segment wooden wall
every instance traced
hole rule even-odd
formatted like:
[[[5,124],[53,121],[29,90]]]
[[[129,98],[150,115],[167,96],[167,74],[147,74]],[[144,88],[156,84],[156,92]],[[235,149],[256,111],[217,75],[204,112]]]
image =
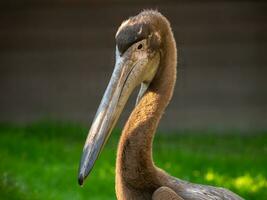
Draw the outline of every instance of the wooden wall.
[[[47,118],[82,122],[90,125],[114,66],[114,36],[117,28],[123,20],[145,8],[156,8],[169,18],[172,24],[179,49],[178,79],[174,97],[162,120],[161,128],[178,129],[204,129],[208,128],[225,129],[267,129],[267,3],[263,1],[165,1],[161,0],[153,1],[126,1],[120,0],[102,1],[61,0],[49,1],[41,0],[37,1],[29,0],[24,1],[12,0],[0,2],[0,121],[27,122]],[[130,102],[120,121],[121,125],[125,121],[136,97],[132,97]]]

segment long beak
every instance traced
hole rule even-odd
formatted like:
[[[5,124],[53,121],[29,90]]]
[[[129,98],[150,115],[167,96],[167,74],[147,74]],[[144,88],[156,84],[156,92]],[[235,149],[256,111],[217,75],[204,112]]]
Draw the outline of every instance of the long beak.
[[[80,163],[78,181],[81,186],[88,175],[92,169],[95,162],[100,152],[108,138],[122,111],[130,95],[135,87],[142,82],[138,74],[143,70],[138,69],[138,63],[134,63],[127,57],[117,57],[115,68],[110,81],[106,90],[94,119],[86,141],[84,146],[82,155]],[[132,75],[134,71],[134,77]]]

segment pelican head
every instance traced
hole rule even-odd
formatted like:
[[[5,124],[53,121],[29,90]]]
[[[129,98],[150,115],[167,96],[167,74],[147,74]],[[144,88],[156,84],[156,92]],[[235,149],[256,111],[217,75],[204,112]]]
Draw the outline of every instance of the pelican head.
[[[123,22],[116,33],[116,60],[114,70],[107,88],[102,99],[92,124],[85,143],[80,163],[78,181],[81,186],[92,169],[95,162],[117,121],[130,95],[137,86],[141,85],[141,88],[137,98],[137,104],[145,93],[149,85],[157,73],[159,67],[161,51],[161,34],[158,22],[155,17],[150,16],[156,11],[149,12],[144,12]]]

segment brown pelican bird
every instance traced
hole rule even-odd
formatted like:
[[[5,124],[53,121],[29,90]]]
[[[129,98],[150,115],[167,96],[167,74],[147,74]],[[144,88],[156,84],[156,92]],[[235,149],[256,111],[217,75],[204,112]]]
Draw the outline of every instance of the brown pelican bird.
[[[154,134],[162,115],[172,96],[176,79],[177,53],[175,40],[169,22],[163,15],[156,11],[147,10],[123,22],[116,33],[116,61],[114,70],[112,76],[94,119],[85,144],[80,164],[78,181],[81,186],[91,170],[100,152],[107,140],[119,117],[130,95],[137,86],[141,85],[136,104],[124,128],[121,136],[117,153],[116,168],[116,195],[119,200],[141,200],[145,199],[162,200],[231,200],[240,200],[242,198],[226,189],[190,183],[171,176],[155,166],[152,157],[152,146]]]

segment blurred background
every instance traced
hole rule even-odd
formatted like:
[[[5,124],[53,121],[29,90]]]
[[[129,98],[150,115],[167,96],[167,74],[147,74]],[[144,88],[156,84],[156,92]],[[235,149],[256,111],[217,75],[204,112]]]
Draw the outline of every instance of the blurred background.
[[[207,0],[203,1],[185,0],[180,1],[146,0],[112,0],[108,1],[100,0],[23,0],[0,1],[0,10],[0,120],[12,122],[29,122],[39,120],[44,118],[51,119],[75,121],[90,124],[95,113],[113,70],[115,54],[115,44],[114,37],[117,30],[122,21],[146,8],[159,9],[171,22],[179,50],[178,78],[173,99],[161,122],[160,128],[177,129],[201,129],[212,128],[223,129],[227,128],[238,129],[267,129],[267,56],[265,56],[267,48],[267,5],[265,1],[233,1],[227,0],[211,1]],[[130,105],[122,118],[126,119],[136,98],[131,98]]]
[[[153,0],[1,0],[0,6],[0,199],[18,200],[39,199],[48,200],[87,199],[102,200],[115,199],[114,181],[116,149],[122,127],[134,105],[136,97],[131,98],[117,126],[97,162],[84,187],[80,188],[77,183],[77,173],[80,156],[87,133],[110,77],[113,70],[115,59],[115,34],[122,21],[144,9],[157,9],[170,20],[178,47],[178,78],[173,98],[162,119],[154,144],[154,159],[156,164],[174,176],[193,182],[224,187],[228,188],[247,199],[265,200],[267,195],[267,58],[267,2],[256,0]]]

